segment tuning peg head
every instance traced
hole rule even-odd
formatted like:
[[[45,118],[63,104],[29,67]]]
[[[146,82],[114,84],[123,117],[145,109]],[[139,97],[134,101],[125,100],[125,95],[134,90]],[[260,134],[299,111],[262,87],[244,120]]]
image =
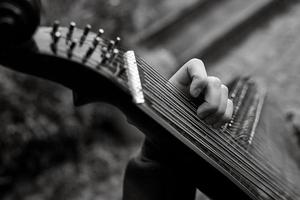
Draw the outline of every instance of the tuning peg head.
[[[85,27],[83,34],[85,36],[87,36],[91,29],[92,28],[90,24],[87,24]]]
[[[76,23],[72,21],[73,22],[70,22],[69,26],[69,30],[74,31],[75,27],[76,27]]]
[[[101,37],[96,36],[93,41],[93,46],[96,47],[99,45],[101,39],[99,38]]]
[[[107,48],[108,48],[108,51],[113,51],[114,48],[116,43],[115,42],[114,40],[110,40],[110,41]]]
[[[120,37],[116,37],[115,42],[115,46],[118,46],[120,44],[121,40],[121,38]]]
[[[60,39],[62,35],[61,32],[57,31],[56,31],[53,36],[53,44],[57,44]]]
[[[76,23],[75,22],[71,22],[69,26],[68,32],[66,37],[66,41],[67,43],[72,40],[72,38],[74,31],[76,27]]]
[[[59,41],[62,35],[61,34],[59,31],[57,31],[53,34],[52,39],[52,44],[51,42],[50,47],[53,53],[56,54],[57,52],[57,44]]]
[[[97,37],[101,38],[105,32],[104,30],[100,28],[98,31],[97,36]]]
[[[110,62],[113,62],[119,54],[119,50],[115,48],[112,53],[112,55],[110,59]]]
[[[101,56],[102,60],[101,58],[101,64],[111,64],[119,54],[119,50],[115,48],[116,49],[114,49],[111,51],[106,51],[102,52]]]
[[[54,36],[57,31],[59,30],[60,23],[61,22],[57,20],[53,22],[52,27],[51,35]]]

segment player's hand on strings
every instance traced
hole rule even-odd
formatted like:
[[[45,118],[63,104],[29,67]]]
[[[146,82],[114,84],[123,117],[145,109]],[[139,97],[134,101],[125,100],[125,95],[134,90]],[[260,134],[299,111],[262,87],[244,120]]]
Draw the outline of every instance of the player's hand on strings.
[[[220,127],[231,119],[233,110],[233,105],[232,101],[228,97],[228,88],[221,82],[219,78],[212,76],[208,76],[204,65],[202,61],[198,59],[191,59],[178,70],[169,80],[169,82],[192,97],[195,98],[199,97],[200,94],[202,94],[204,98],[204,103],[200,104],[197,110],[197,114],[199,118],[212,125],[216,128]]]

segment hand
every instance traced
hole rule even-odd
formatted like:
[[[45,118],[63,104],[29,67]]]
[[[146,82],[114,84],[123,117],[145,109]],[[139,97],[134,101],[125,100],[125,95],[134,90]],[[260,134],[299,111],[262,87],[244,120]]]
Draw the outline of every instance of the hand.
[[[205,102],[200,105],[197,110],[197,115],[207,123],[212,125],[216,128],[220,127],[231,119],[233,110],[233,105],[232,101],[228,97],[228,88],[222,84],[219,78],[211,76],[207,76],[206,70],[204,65],[202,61],[198,59],[191,59],[178,70],[169,80],[169,82],[192,97],[196,98],[203,92]]]

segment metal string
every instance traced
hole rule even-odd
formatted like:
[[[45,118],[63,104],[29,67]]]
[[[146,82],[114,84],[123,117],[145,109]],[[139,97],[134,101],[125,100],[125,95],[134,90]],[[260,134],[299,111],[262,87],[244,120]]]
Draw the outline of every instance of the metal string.
[[[175,95],[175,99],[178,98],[180,102],[175,102],[179,105],[176,106],[182,107],[183,108],[180,108],[185,110],[183,113],[185,118],[188,118],[188,120],[194,120],[193,123],[195,123],[195,120],[190,117],[191,116],[195,118],[195,112],[191,112],[195,110],[196,105],[190,102],[188,97],[180,90],[172,84],[171,84],[154,69],[146,64],[143,60],[142,60],[138,58],[137,59],[139,66],[145,70],[148,70],[149,74],[154,77],[153,83],[159,83],[159,89],[163,89],[166,88],[166,83],[168,83],[167,88],[169,87],[173,89],[169,91],[173,91],[173,97],[174,95],[174,91],[176,91]],[[196,122],[201,124],[204,127],[202,127],[198,124],[196,131],[202,130],[206,133],[210,133],[213,137],[216,132],[219,136],[219,134],[214,130],[209,127],[203,122],[198,118]],[[116,59],[116,61],[123,63],[122,55],[120,53]],[[236,144],[233,146],[232,143],[229,143],[232,147],[240,147]],[[228,140],[227,141],[225,140],[225,148],[227,144],[228,145]],[[180,117],[176,118],[178,119],[175,118],[176,121],[180,120]],[[226,133],[230,134],[229,130],[226,130]],[[188,131],[188,133],[192,135],[192,132]],[[162,88],[161,86],[162,82],[164,84]],[[233,138],[227,138],[227,139],[231,140]],[[190,115],[186,115],[186,110],[188,114]],[[220,140],[219,142],[224,142],[224,141]],[[223,139],[225,138],[221,137],[219,138]],[[233,153],[237,155],[235,151]],[[170,102],[166,102],[168,103],[172,102],[171,100]],[[246,161],[246,165],[250,163],[247,163]],[[183,103],[184,106],[182,106],[182,103]],[[282,182],[283,186],[285,185]],[[196,138],[198,138],[198,134]],[[238,158],[241,159],[241,157]],[[94,59],[89,59],[92,60]],[[94,61],[97,62],[99,61]]]
[[[182,92],[173,85],[171,84],[167,84],[169,85],[175,90],[178,92],[176,93],[180,95],[180,99],[183,100],[184,104],[187,105],[192,105],[190,106],[193,110],[195,106],[193,105],[189,102],[184,102],[188,100],[189,100]],[[149,66],[144,64],[146,64],[146,63],[140,59],[138,58],[137,57],[138,62],[140,65],[141,66]],[[161,76],[158,72],[156,75],[156,78],[158,78],[162,79],[164,83],[167,83],[167,79],[166,81],[163,76],[162,78]],[[120,60],[118,61],[123,62],[123,60],[121,57],[119,58]],[[156,72],[156,70],[151,67],[149,68]],[[230,134],[229,130],[226,130],[227,133]],[[282,183],[283,187],[284,186],[286,185]],[[205,125],[205,123],[202,124]],[[275,173],[277,171],[276,169]],[[235,147],[237,146],[232,146]],[[267,168],[266,169],[267,171]]]
[[[172,95],[170,94],[165,95],[164,97],[158,96],[159,99],[160,97],[164,99],[161,99],[162,101],[166,99],[168,104],[169,103],[170,103],[174,101],[174,99],[170,99],[167,97]],[[161,91],[157,90],[154,90],[157,88],[153,87],[148,89],[150,90],[148,91],[153,91],[154,93],[152,94],[156,94],[159,93],[161,96]],[[186,113],[183,111],[184,112],[180,112],[183,110],[179,108],[181,107],[179,107],[175,105],[176,108],[175,110],[178,111],[176,110],[181,111],[178,113]],[[194,124],[196,123],[195,122],[189,122],[191,123],[195,126],[198,126]],[[184,117],[182,118],[187,118],[187,116],[181,116],[181,118]],[[201,129],[201,126],[200,128],[198,127],[196,128]],[[152,79],[151,81],[156,81]],[[188,119],[189,121],[193,119]],[[173,105],[174,107],[174,104],[172,104]],[[196,132],[195,129],[194,131]],[[208,130],[203,130],[206,131]],[[180,117],[179,118],[180,120]]]

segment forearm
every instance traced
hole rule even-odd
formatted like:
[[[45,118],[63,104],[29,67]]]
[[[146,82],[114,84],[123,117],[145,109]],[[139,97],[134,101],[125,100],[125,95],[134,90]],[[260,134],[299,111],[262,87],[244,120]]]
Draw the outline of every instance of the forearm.
[[[125,175],[123,200],[182,200],[180,199],[193,200],[195,197],[195,188],[191,182],[189,176],[186,175],[184,170],[177,166],[174,166],[174,162],[167,163],[161,161],[162,155],[166,152],[159,152],[158,148],[150,141],[147,138],[138,156],[131,160],[127,166]]]

